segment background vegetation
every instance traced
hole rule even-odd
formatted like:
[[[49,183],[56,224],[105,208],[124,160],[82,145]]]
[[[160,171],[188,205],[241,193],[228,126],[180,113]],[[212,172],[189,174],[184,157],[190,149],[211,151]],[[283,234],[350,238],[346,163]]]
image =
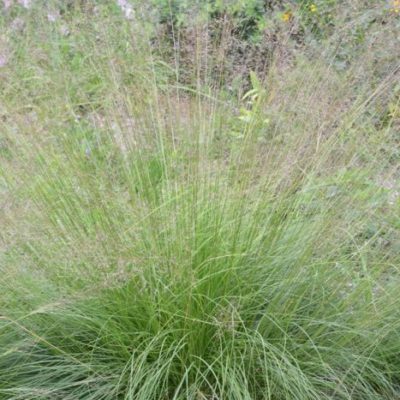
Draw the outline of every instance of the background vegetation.
[[[400,398],[400,329],[399,284],[400,239],[399,54],[398,37],[400,5],[395,2],[345,1],[172,1],[131,2],[125,1],[24,1],[3,1],[0,19],[0,399],[63,400],[137,399],[256,400],[312,399],[389,400]]]

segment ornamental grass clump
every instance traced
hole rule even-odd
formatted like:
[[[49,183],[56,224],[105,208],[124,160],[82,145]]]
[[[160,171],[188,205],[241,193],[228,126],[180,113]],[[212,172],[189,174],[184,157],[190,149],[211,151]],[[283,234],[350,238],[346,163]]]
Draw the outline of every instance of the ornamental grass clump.
[[[23,32],[11,37],[15,50],[2,73],[0,157],[0,281],[0,399],[127,400],[295,399],[392,400],[400,396],[400,333],[398,257],[398,199],[394,189],[381,182],[394,182],[396,171],[394,138],[395,115],[379,124],[389,102],[392,108],[397,71],[389,70],[380,82],[358,80],[361,64],[355,64],[343,73],[325,61],[302,57],[282,70],[275,62],[264,77],[252,73],[249,92],[238,99],[222,86],[207,85],[206,75],[198,74],[191,85],[180,84],[174,71],[153,48],[149,28],[132,19],[122,21],[117,11],[107,13],[101,8],[92,16],[63,14],[64,22],[44,23],[47,13],[34,7]],[[382,161],[378,137],[384,139],[391,156]],[[69,35],[59,28],[68,23]]]

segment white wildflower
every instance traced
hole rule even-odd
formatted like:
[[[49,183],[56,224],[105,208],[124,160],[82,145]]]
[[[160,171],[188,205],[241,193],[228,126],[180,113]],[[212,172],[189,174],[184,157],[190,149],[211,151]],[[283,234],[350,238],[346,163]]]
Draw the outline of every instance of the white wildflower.
[[[6,66],[9,60],[9,58],[7,54],[3,53],[4,54],[0,54],[0,68]]]
[[[59,12],[55,11],[57,12],[50,12],[47,14],[47,18],[49,22],[56,22],[58,19],[60,15],[59,16]]]
[[[134,18],[134,11],[132,5],[126,0],[117,0],[117,3],[119,7],[120,7],[126,18],[130,20]]]
[[[4,9],[6,10],[10,8],[12,6],[13,2],[13,0],[3,0]]]
[[[18,0],[18,3],[24,7],[24,8],[29,9],[31,6],[32,0]]]

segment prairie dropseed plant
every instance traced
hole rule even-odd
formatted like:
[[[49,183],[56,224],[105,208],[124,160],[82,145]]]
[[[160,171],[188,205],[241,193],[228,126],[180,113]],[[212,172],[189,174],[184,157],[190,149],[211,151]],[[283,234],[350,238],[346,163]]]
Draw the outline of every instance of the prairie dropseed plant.
[[[292,38],[283,36],[264,75],[249,70],[249,80],[237,87],[212,56],[221,44],[219,30],[204,35],[204,15],[193,17],[193,62],[184,58],[183,30],[151,23],[156,8],[136,8],[129,2],[96,2],[94,11],[80,8],[79,1],[55,14],[31,1],[29,10],[13,9],[0,17],[10,56],[0,70],[2,81],[0,112],[0,399],[129,400],[244,399],[287,400],[393,400],[400,396],[399,230],[398,145],[398,69],[390,57],[384,67],[375,61],[386,59],[374,48],[355,57],[344,70],[338,65],[338,46],[329,47],[321,56],[312,58],[314,42],[289,56]],[[163,48],[157,35],[165,34],[174,43],[172,63],[169,49]],[[24,18],[25,24],[19,33],[12,30],[12,18]],[[225,25],[227,40],[239,40]],[[320,13],[319,4],[310,4],[309,12]],[[188,64],[193,70],[180,72]]]

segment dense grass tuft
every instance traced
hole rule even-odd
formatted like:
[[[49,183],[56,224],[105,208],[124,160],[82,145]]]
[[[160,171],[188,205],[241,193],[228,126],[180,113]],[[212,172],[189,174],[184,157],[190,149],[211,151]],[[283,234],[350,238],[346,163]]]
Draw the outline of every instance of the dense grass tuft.
[[[400,397],[399,200],[396,184],[398,164],[397,130],[399,118],[396,83],[398,71],[390,66],[379,76],[365,53],[344,71],[335,69],[333,53],[310,60],[304,52],[285,66],[272,62],[265,76],[252,72],[238,93],[248,86],[244,96],[215,82],[215,60],[204,66],[204,43],[199,42],[197,72],[190,83],[179,82],[179,55],[175,55],[176,66],[168,64],[154,45],[154,32],[138,21],[123,20],[117,8],[104,6],[92,14],[71,8],[50,24],[43,9],[19,10],[25,23],[18,33],[10,22],[15,14],[2,14],[10,57],[0,71],[2,81],[0,155],[0,282],[0,399],[15,400],[187,399],[272,400],[392,400]]]

